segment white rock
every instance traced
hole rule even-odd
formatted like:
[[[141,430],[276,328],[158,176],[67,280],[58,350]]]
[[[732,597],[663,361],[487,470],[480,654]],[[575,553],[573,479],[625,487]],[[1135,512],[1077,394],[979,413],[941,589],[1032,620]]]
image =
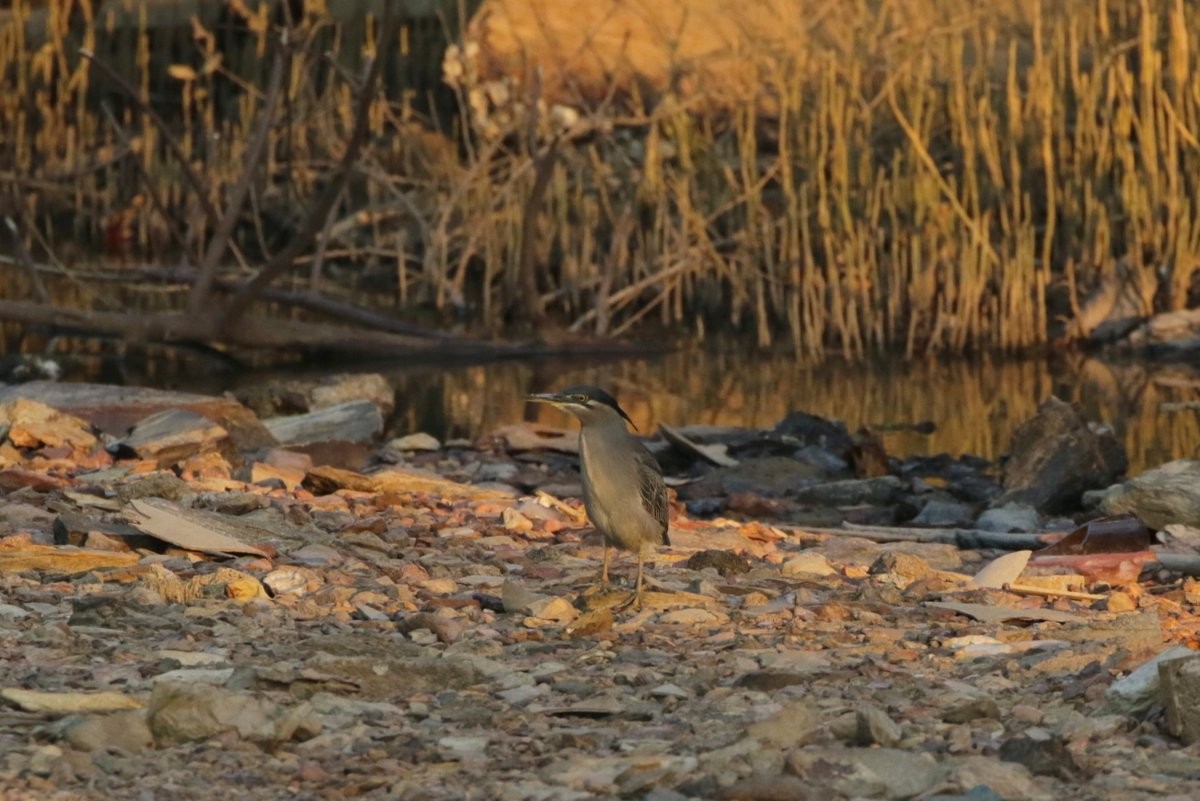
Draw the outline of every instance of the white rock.
[[[385,447],[390,450],[405,451],[438,451],[441,447],[441,443],[433,436],[424,432],[417,432],[390,440]]]

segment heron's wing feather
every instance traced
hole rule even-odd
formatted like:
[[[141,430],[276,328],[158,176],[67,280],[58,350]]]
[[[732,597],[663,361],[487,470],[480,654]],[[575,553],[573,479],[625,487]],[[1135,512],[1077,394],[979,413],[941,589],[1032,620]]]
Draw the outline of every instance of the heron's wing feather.
[[[662,526],[662,544],[670,545],[667,532],[668,526],[668,508],[666,488],[658,462],[644,446],[637,449],[639,487],[643,506]]]

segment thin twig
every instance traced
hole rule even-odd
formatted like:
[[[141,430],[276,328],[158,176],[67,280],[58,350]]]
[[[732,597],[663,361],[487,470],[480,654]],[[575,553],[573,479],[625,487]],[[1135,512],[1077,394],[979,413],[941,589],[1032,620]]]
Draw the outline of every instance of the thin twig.
[[[1064,598],[1074,600],[1096,601],[1104,599],[1108,596],[1097,594],[1065,590],[1058,590],[1027,585],[1010,583],[1003,586],[1005,591],[1020,595],[1024,595],[1055,598]]]

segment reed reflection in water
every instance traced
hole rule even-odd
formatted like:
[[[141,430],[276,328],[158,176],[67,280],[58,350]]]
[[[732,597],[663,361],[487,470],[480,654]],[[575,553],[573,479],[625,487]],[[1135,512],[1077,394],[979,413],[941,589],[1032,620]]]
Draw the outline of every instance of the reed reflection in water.
[[[657,357],[596,364],[576,362],[510,362],[459,368],[417,368],[384,371],[397,387],[397,411],[390,427],[395,434],[423,430],[438,436],[475,438],[515,421],[532,418],[550,426],[569,426],[571,420],[551,408],[524,404],[523,395],[586,382],[610,388],[642,433],[653,433],[658,423],[770,427],[793,409],[844,421],[851,431],[863,425],[878,427],[892,455],[972,454],[995,460],[1008,449],[1014,428],[1034,414],[1039,403],[1051,394],[1080,403],[1088,419],[1110,423],[1127,444],[1132,474],[1175,458],[1194,457],[1200,449],[1200,422],[1194,409],[1163,411],[1161,404],[1200,401],[1200,372],[1186,366],[1149,366],[1138,363],[1109,363],[1081,356],[1054,359],[989,359],[805,366],[788,357],[770,358],[741,353],[684,350]],[[931,435],[889,428],[925,421],[936,424]]]

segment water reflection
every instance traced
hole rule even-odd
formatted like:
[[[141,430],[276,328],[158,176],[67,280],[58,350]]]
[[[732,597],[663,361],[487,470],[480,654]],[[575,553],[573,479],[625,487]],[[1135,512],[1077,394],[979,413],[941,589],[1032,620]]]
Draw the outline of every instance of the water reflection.
[[[552,425],[567,425],[567,418],[549,407],[525,404],[521,399],[527,392],[549,390],[577,383],[594,383],[610,388],[642,432],[652,432],[658,423],[769,426],[795,408],[845,421],[852,430],[864,424],[880,427],[889,451],[895,454],[972,453],[994,460],[1007,449],[1015,426],[1035,413],[1038,403],[1051,394],[1080,403],[1089,419],[1110,423],[1126,441],[1133,473],[1175,458],[1195,456],[1200,445],[1200,427],[1195,410],[1161,411],[1161,404],[1200,401],[1200,372],[1185,366],[1147,368],[1139,363],[1113,364],[1079,356],[1047,360],[977,359],[942,362],[800,365],[788,357],[756,357],[744,353],[685,350],[657,357],[599,364],[560,363],[505,363],[468,367],[385,371],[397,388],[398,411],[392,425],[396,432],[423,430],[443,436],[474,438],[518,419],[536,419]],[[931,435],[887,428],[925,421],[937,425]]]
[[[527,392],[556,389],[579,383],[594,383],[612,390],[642,432],[653,432],[659,423],[766,427],[796,409],[844,421],[851,430],[867,424],[879,428],[890,453],[898,455],[970,452],[994,460],[1007,449],[1015,426],[1033,415],[1039,402],[1051,394],[1079,403],[1089,419],[1110,423],[1125,441],[1133,474],[1175,458],[1196,457],[1200,449],[1200,419],[1188,403],[1200,406],[1200,371],[1188,365],[1152,365],[1135,361],[1108,362],[1073,353],[1050,359],[960,359],[906,363],[897,360],[860,364],[829,363],[816,367],[800,364],[787,355],[772,356],[733,350],[685,349],[651,357],[603,361],[514,361],[475,365],[436,364],[359,366],[386,374],[396,388],[397,409],[388,427],[391,434],[425,431],[441,438],[475,438],[523,418],[561,426],[571,422],[556,410],[522,401]],[[228,372],[187,363],[188,354],[164,361],[148,351],[144,359],[122,358],[115,372],[111,360],[68,362],[68,378],[165,387],[216,394],[247,385],[306,375],[319,376],[344,367],[331,365],[307,370]],[[930,435],[893,427],[927,421],[937,426]]]

